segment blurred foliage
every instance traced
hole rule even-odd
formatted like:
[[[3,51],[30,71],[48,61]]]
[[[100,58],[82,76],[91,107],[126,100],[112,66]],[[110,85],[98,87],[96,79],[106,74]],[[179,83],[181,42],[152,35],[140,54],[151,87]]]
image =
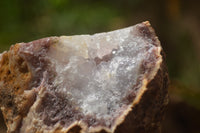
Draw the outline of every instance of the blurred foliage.
[[[168,67],[171,81],[170,92],[174,99],[180,99],[197,108],[200,109],[200,31],[200,1],[192,0],[150,0],[152,1],[144,0],[65,0],[0,0],[0,52],[8,50],[11,45],[20,42],[26,42],[49,36],[71,35],[78,34],[94,34],[92,33],[107,31],[125,27],[139,23],[143,21],[149,20],[155,29],[158,36],[166,53]]]

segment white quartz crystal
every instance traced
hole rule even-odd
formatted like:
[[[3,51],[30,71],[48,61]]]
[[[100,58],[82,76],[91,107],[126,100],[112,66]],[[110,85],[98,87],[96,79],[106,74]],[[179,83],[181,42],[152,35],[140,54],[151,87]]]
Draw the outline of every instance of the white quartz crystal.
[[[120,111],[119,108],[124,107],[123,99],[132,91],[133,87],[136,83],[136,81],[142,74],[140,70],[140,67],[144,59],[148,57],[150,52],[157,49],[152,43],[151,45],[151,40],[146,39],[142,36],[132,33],[135,29],[135,27],[130,27],[124,29],[110,32],[91,35],[70,36],[68,37],[64,36],[60,37],[59,41],[51,47],[49,53],[48,53],[51,58],[51,62],[58,76],[57,75],[53,83],[56,88],[56,92],[64,94],[68,100],[75,104],[84,115],[96,116],[97,120],[99,118],[110,119],[116,115],[119,115]]]

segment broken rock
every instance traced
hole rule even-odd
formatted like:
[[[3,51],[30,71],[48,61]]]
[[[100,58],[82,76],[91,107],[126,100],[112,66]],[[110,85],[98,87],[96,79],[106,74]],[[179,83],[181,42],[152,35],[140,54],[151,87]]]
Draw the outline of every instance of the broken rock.
[[[91,133],[104,132],[119,133],[160,132],[160,123],[168,99],[167,95],[168,77],[164,61],[163,51],[159,41],[153,29],[147,21],[134,26],[110,32],[91,35],[85,35],[50,37],[26,43],[18,43],[11,47],[9,51],[5,52],[0,55],[0,104],[8,130],[7,133]]]

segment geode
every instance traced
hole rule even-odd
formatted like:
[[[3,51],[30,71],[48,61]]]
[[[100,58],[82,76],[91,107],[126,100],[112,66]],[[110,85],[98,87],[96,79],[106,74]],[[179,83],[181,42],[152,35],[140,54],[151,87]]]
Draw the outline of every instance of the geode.
[[[104,133],[151,133],[160,132],[160,124],[168,99],[167,91],[168,81],[168,76],[165,63],[165,59],[163,51],[159,41],[153,29],[147,21],[134,26],[110,32],[91,35],[81,35],[54,37],[45,38],[27,43],[18,43],[12,46],[9,51],[5,52],[0,55],[0,104],[4,117],[8,133]]]

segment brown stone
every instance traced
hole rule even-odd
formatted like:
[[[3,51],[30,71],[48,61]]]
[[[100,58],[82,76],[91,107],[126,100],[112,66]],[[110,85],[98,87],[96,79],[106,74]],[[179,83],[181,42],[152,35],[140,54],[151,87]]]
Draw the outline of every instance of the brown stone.
[[[9,51],[5,52],[0,55],[0,105],[7,127],[7,133],[104,133],[153,133],[160,132],[160,125],[168,99],[167,89],[169,80],[165,63],[165,56],[159,41],[153,29],[147,21],[134,26],[123,29],[110,32],[90,35],[51,37],[42,39],[27,43],[19,43],[12,46]]]

